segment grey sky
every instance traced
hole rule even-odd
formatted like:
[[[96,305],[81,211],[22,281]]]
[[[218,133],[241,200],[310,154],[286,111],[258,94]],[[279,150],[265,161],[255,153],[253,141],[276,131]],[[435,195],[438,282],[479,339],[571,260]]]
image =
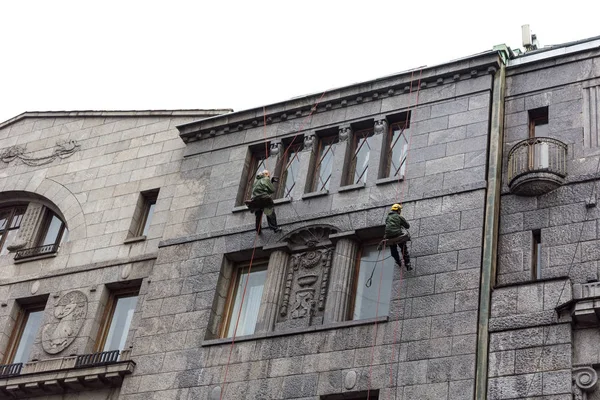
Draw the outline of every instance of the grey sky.
[[[209,1],[201,2],[161,1],[15,1],[0,1],[0,42],[2,53],[0,60],[0,122],[26,111],[112,109],[231,108],[239,110],[375,78],[423,65],[431,65],[491,49],[493,45],[503,43],[515,48],[521,45],[520,26],[528,22],[544,46],[600,35],[597,20],[600,9],[599,1],[562,3],[547,1],[424,1],[418,2],[398,1]]]

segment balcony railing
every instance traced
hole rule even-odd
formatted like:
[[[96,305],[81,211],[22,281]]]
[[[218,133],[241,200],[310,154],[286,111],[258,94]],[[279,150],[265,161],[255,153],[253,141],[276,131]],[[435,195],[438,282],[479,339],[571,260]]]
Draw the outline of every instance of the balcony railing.
[[[114,363],[118,361],[120,353],[118,349],[113,351],[109,351],[96,353],[77,356],[75,366],[76,368],[83,367],[99,366]]]
[[[14,363],[16,364],[0,365],[0,378],[6,378],[19,375],[21,372],[23,365],[23,363]]]
[[[40,246],[21,250],[17,251],[14,258],[16,260],[21,260],[25,259],[44,255],[53,254],[57,252],[59,245],[57,244],[50,244],[48,245]]]
[[[567,173],[566,157],[567,155],[567,144],[553,138],[539,137],[524,140],[516,144],[510,151],[508,155],[508,175],[509,187],[513,193],[525,195],[538,195],[546,193],[556,188],[562,184]]]

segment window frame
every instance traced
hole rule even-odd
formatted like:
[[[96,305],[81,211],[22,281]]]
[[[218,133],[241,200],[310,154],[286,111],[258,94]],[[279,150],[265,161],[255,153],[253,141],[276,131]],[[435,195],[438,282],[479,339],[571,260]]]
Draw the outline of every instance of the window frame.
[[[281,170],[276,172],[279,177],[279,182],[277,183],[277,187],[276,194],[275,198],[287,198],[291,197],[291,193],[298,183],[296,180],[286,195],[286,182],[288,170],[289,166],[295,157],[300,163],[300,154],[303,149],[302,137],[300,141],[296,140],[284,147],[284,152],[281,164]],[[293,153],[294,155],[291,159],[290,156]]]
[[[6,254],[1,254],[2,250],[3,250],[8,236],[8,232],[12,230],[16,230],[18,232],[22,223],[23,218],[27,210],[28,204],[16,204],[14,205],[0,208],[0,212],[6,210],[10,210],[10,215],[7,219],[6,227],[0,234],[0,256],[5,256],[10,254],[10,251]],[[21,219],[18,227],[14,228],[10,228],[12,221],[16,214],[17,210],[23,210],[23,213],[21,215]]]
[[[537,281],[542,280],[541,257],[541,248],[542,244],[541,239],[541,230],[537,229],[532,231],[532,236],[531,259],[531,274],[532,280]]]
[[[50,209],[46,207],[44,211],[44,216],[39,230],[37,240],[36,238],[34,247],[49,246],[59,246],[62,242],[63,236],[66,229],[66,224],[62,218],[56,213]],[[56,216],[61,222],[61,226],[55,240],[52,244],[43,245],[43,240],[47,234],[54,216]]]
[[[339,142],[339,136],[336,134],[330,134],[322,137],[318,137],[317,150],[315,153],[314,164],[313,170],[311,176],[310,192],[318,192],[326,190],[329,190],[328,187],[331,183],[331,179],[333,174],[333,162],[332,165],[332,170],[326,181],[321,186],[321,168],[324,154],[331,152],[333,158],[335,155],[334,148],[333,146]],[[328,147],[327,151],[323,154],[323,150],[327,145]]]
[[[228,289],[227,290],[227,295],[221,316],[220,328],[218,330],[218,337],[225,339],[233,337],[227,335],[231,324],[233,315],[232,315],[237,294],[237,288],[244,270],[250,269],[250,264],[252,264],[252,268],[249,274],[259,271],[268,271],[268,260],[256,260],[252,262],[237,263],[233,267]],[[264,283],[266,283],[266,274]],[[261,305],[262,303],[262,295],[261,297]],[[264,293],[264,287],[263,289],[263,295]]]
[[[158,189],[154,190],[141,193],[143,200],[143,206],[141,216],[137,230],[137,234],[135,236],[139,237],[147,235],[146,224],[148,222],[148,218],[151,217],[150,212],[152,209],[152,205],[156,206],[159,193]],[[150,224],[147,229],[150,230]],[[155,214],[153,210],[152,215]]]
[[[100,323],[101,325],[98,331],[94,347],[95,352],[102,352],[106,343],[116,308],[119,298],[124,298],[137,296],[139,301],[139,294],[140,288],[136,286],[114,290],[109,290],[109,295]],[[136,303],[136,309],[138,303]],[[119,349],[120,351],[125,349]]]
[[[529,127],[528,125],[529,133],[529,138],[533,139],[537,137],[535,133],[536,129],[536,126],[545,125],[549,124],[549,111],[547,106],[538,108],[529,110],[528,109]]]
[[[240,204],[243,204],[245,200],[250,200],[252,193],[252,188],[254,180],[262,162],[265,170],[267,166],[268,155],[262,152],[257,149],[254,150],[251,150],[251,157],[250,161],[248,165],[246,181],[243,198]]]
[[[18,309],[14,327],[13,327],[2,363],[5,365],[13,364],[15,356],[22,338],[26,325],[29,319],[29,315],[33,312],[37,312],[39,311],[44,312],[46,307],[46,302],[36,302],[29,304],[17,304]],[[41,323],[35,336],[37,336],[43,324]]]
[[[404,141],[408,144],[408,141],[406,137],[406,130],[410,128],[408,117],[404,120],[391,123],[390,122],[385,143],[385,174],[380,178],[399,178],[403,177],[405,173],[408,151],[408,146],[405,153],[403,151],[404,157],[396,173],[392,173],[392,166],[394,146],[400,137],[404,137]],[[401,131],[397,139],[394,143],[394,128],[397,127]],[[404,173],[399,173],[404,169]]]
[[[346,174],[346,179],[345,181],[346,185],[356,185],[363,181],[366,183],[371,160],[370,153],[373,149],[369,147],[369,163],[366,168],[360,176],[358,180],[355,181],[355,177],[357,165],[357,155],[366,143],[368,147],[368,139],[374,137],[374,127],[371,127],[358,130],[352,132],[352,144],[350,161],[348,165],[348,170]],[[365,139],[360,146],[358,145],[359,141],[364,138]],[[361,136],[364,132],[367,134]]]

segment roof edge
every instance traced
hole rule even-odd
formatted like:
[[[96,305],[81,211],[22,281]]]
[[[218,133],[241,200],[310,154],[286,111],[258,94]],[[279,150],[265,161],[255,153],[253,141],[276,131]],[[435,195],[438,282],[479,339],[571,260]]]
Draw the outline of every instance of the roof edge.
[[[132,117],[193,117],[206,118],[218,116],[225,114],[232,113],[234,109],[226,108],[224,109],[187,109],[165,110],[84,110],[62,111],[27,111],[7,120],[0,122],[0,129],[10,125],[21,120],[29,118],[58,118],[81,117],[121,117],[125,118]]]

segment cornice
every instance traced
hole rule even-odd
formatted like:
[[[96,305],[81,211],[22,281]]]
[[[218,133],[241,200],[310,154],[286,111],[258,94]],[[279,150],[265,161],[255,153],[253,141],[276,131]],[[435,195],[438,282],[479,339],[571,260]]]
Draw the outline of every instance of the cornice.
[[[402,95],[416,91],[420,80],[420,90],[470,79],[480,76],[495,73],[501,62],[497,52],[492,51],[433,67],[425,67],[378,79],[327,91],[323,94],[313,94],[266,106],[228,114],[189,123],[178,126],[180,136],[185,143],[189,143],[222,135],[239,132],[261,126],[266,122],[267,125],[282,123],[297,123],[299,131],[308,116],[378,100],[384,98]]]
[[[73,111],[30,111],[22,113],[12,118],[0,123],[0,129],[27,118],[62,118],[85,117],[121,117],[125,118],[134,117],[191,117],[206,118],[218,116],[233,112],[233,109],[180,109],[178,110],[126,110],[96,111],[91,110]]]

